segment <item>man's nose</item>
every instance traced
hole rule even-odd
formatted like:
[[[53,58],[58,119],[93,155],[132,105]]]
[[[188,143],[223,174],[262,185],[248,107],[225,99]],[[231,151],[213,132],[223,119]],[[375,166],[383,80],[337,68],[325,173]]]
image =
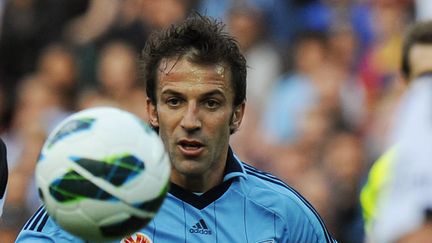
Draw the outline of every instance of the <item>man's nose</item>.
[[[183,128],[188,131],[193,131],[201,128],[202,123],[201,122],[199,116],[199,112],[197,104],[194,102],[192,102],[188,104],[187,109],[186,109],[182,119],[181,124],[182,128]]]

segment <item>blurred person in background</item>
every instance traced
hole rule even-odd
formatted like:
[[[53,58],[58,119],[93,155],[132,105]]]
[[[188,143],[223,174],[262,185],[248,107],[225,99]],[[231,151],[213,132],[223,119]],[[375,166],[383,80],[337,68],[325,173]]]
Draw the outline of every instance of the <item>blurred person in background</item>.
[[[229,13],[232,8],[246,8],[251,7],[259,10],[263,14],[266,27],[267,34],[272,43],[276,45],[280,50],[284,50],[291,44],[297,33],[299,22],[297,11],[298,10],[297,5],[295,0],[200,0],[197,4],[197,8],[200,13],[228,22],[229,17]]]
[[[33,171],[41,148],[47,134],[55,123],[49,116],[49,111],[59,109],[62,105],[60,94],[52,92],[47,83],[40,80],[35,76],[31,76],[20,82],[15,110],[10,127],[1,135],[8,147],[8,158],[10,173],[10,177],[8,185],[8,196],[5,202],[3,222],[0,226],[0,236],[6,238],[2,238],[1,242],[11,242],[16,236],[26,219],[33,210],[41,204],[38,197],[34,192]]]
[[[287,144],[292,143],[298,139],[298,134],[300,122],[311,107],[319,102],[319,96],[318,83],[322,81],[321,76],[327,51],[327,43],[326,34],[319,32],[306,32],[298,37],[294,54],[295,66],[294,70],[287,73],[275,84],[269,94],[269,99],[264,109],[262,128],[265,136],[263,139],[268,140],[270,144]]]
[[[62,30],[62,35],[70,44],[77,45],[83,45],[94,42],[110,28],[119,16],[121,1],[119,0],[108,0],[104,1],[92,0],[88,0],[88,4],[84,12],[69,21]],[[121,17],[120,20],[124,20]]]
[[[147,113],[145,88],[138,84],[137,56],[132,46],[122,42],[110,42],[101,51],[97,68],[98,80],[99,84],[96,91],[84,90],[81,96],[79,109],[89,108],[90,107],[104,105],[112,106],[124,109],[135,114],[147,122]]]
[[[360,43],[352,25],[348,23],[340,22],[333,24],[328,33],[328,55],[326,61],[328,81],[323,90],[321,98],[321,102],[325,103],[324,106],[338,119],[340,124],[353,131],[358,132],[362,130],[366,122],[367,112],[365,108],[365,89],[358,77],[358,51]]]
[[[299,37],[295,57],[296,69],[285,78],[275,85],[270,97],[264,116],[263,133],[260,146],[265,153],[263,167],[279,176],[285,181],[289,182],[309,199],[322,212],[326,223],[332,231],[342,238],[342,234],[338,230],[340,225],[338,221],[346,211],[341,212],[331,203],[327,203],[329,198],[335,196],[332,192],[333,182],[328,178],[334,175],[324,172],[321,165],[321,157],[326,156],[323,152],[332,134],[340,127],[344,127],[340,113],[343,108],[341,95],[343,88],[350,86],[348,82],[353,74],[351,68],[350,62],[341,67],[337,64],[342,61],[340,50],[349,53],[355,48],[347,47],[341,47],[332,42],[330,47],[326,33],[308,32]],[[351,206],[357,195],[349,194],[353,197],[348,200],[343,199],[341,203]],[[332,150],[344,150],[341,143],[333,143]],[[313,188],[313,182],[320,182],[320,188]],[[350,162],[342,158],[340,163],[346,162],[348,168]],[[348,183],[343,178],[337,182]],[[275,138],[268,138],[269,131]],[[270,145],[266,144],[266,139],[270,139]],[[352,88],[351,93],[359,91]],[[354,177],[358,184],[358,177]],[[363,237],[359,233],[356,237]],[[273,123],[264,123],[269,120]],[[308,181],[313,176],[314,180]],[[336,32],[332,32],[336,37]]]
[[[4,131],[7,136],[15,131],[20,132],[21,129],[33,126],[41,126],[41,130],[46,133],[50,131],[57,123],[64,118],[75,109],[75,97],[77,90],[77,71],[75,58],[71,51],[66,47],[60,44],[52,44],[43,50],[38,60],[36,72],[28,75],[20,81],[16,92],[17,98],[14,104],[14,112],[12,115],[12,125]],[[26,120],[36,122],[25,125]],[[15,150],[12,146],[11,151]]]
[[[319,166],[320,170],[328,180],[331,190],[330,203],[332,210],[332,231],[340,242],[360,243],[364,242],[364,236],[363,223],[359,199],[359,194],[361,186],[361,180],[364,175],[366,167],[364,146],[358,135],[350,131],[339,129],[329,136],[323,149]]]
[[[69,21],[63,30],[62,34],[66,42],[72,47],[77,58],[77,62],[80,72],[80,86],[85,87],[96,85],[97,76],[96,72],[97,60],[101,48],[110,41],[120,39],[135,46],[137,51],[142,48],[142,43],[147,39],[147,31],[139,16],[141,7],[138,0],[124,0],[126,1],[114,0],[101,1],[95,0],[89,0],[88,6],[84,12]]]
[[[161,0],[157,1],[147,0],[108,0],[104,1],[94,0],[88,0],[88,6],[85,12],[75,18],[66,25],[63,31],[64,38],[74,45],[82,47],[96,45],[98,49],[104,46],[109,42],[119,40],[123,41],[133,46],[138,52],[142,49],[148,35],[151,31],[166,27],[173,23],[179,22],[184,19],[186,15],[197,0]]]
[[[240,48],[245,57],[248,62],[248,85],[247,89],[248,95],[248,101],[253,103],[260,113],[261,106],[265,103],[272,85],[282,72],[282,61],[277,51],[266,37],[267,33],[267,26],[262,12],[258,9],[246,6],[235,7],[230,10],[228,14],[227,25],[228,31],[237,39]]]
[[[335,118],[322,103],[314,105],[307,110],[305,115],[299,121],[298,133],[298,137],[294,143],[292,143],[292,146],[299,151],[305,155],[309,160],[318,162],[320,159],[323,146],[328,142],[327,140],[328,138],[336,128],[336,120]]]
[[[141,0],[142,10],[142,14],[141,16],[147,24],[151,31],[165,28],[172,24],[177,23],[185,19],[188,13],[192,3],[192,0],[161,0],[157,1],[149,0]]]
[[[66,45],[58,43],[52,43],[42,50],[41,54],[40,54],[35,75],[38,75],[40,81],[45,83],[52,92],[59,94],[60,97],[63,97],[61,106],[62,108],[60,112],[67,112],[75,109],[75,104],[79,81],[79,71],[77,66],[77,62],[72,50]]]
[[[366,89],[367,107],[369,111],[373,110],[377,105],[382,97],[396,84],[401,55],[402,40],[403,38],[402,34],[407,25],[410,16],[406,10],[407,4],[403,1],[397,1],[379,0],[377,1],[372,1],[371,17],[374,22],[373,26],[375,35],[373,43],[365,51],[360,64],[360,80]]]
[[[136,52],[140,52],[150,32],[167,26],[173,23],[183,20],[190,9],[192,5],[193,0],[162,0],[158,1],[146,0],[110,0],[106,1],[90,0],[86,11],[69,22],[64,29],[63,34],[65,41],[72,46],[77,54],[80,71],[80,79],[83,86],[92,86],[97,85],[98,76],[97,71],[98,60],[100,53],[105,46],[114,41],[120,41],[132,46]]]
[[[385,145],[388,149],[383,154],[371,167],[368,180],[362,191],[361,199],[363,210],[363,216],[365,220],[366,228],[368,231],[375,217],[376,204],[378,197],[382,194],[385,187],[384,185],[388,183],[390,167],[396,156],[395,141],[389,141],[389,133],[385,133],[387,134],[383,140],[385,140]],[[406,33],[402,49],[401,66],[402,81],[399,88],[399,92],[386,102],[387,106],[391,106],[394,108],[389,112],[381,112],[386,115],[391,114],[389,119],[391,124],[387,124],[387,127],[394,127],[396,110],[399,105],[402,93],[411,82],[413,81],[414,77],[419,75],[419,73],[415,73],[412,67],[415,63],[410,60],[411,51],[415,45],[426,44],[432,44],[432,40],[429,36],[429,32],[419,25],[419,30]],[[414,68],[418,68],[415,65]]]
[[[109,28],[95,41],[98,46],[102,47],[113,41],[121,41],[126,43],[132,46],[138,53],[143,48],[143,44],[146,40],[149,32],[149,28],[146,23],[142,15],[144,15],[142,8],[143,8],[141,0],[122,0],[117,7],[117,14]]]
[[[415,19],[418,21],[426,21],[432,19],[432,2],[428,0],[414,0],[415,4]]]
[[[305,79],[288,78],[282,83],[278,83],[274,89],[273,97],[269,98],[273,103],[268,104],[275,114],[273,121],[280,122],[276,129],[274,124],[264,123],[264,130],[272,130],[279,140],[270,140],[272,145],[264,149],[267,161],[264,167],[289,182],[309,199],[308,195],[317,208],[323,210],[324,219],[334,233],[341,242],[362,242],[364,235],[358,200],[360,182],[365,172],[366,158],[359,135],[364,125],[366,114],[364,107],[364,90],[358,80],[357,71],[358,57],[356,52],[358,43],[357,37],[351,24],[341,22],[332,26],[329,31],[308,40],[306,35],[304,47],[293,48],[296,52],[294,60],[297,68],[292,72]],[[307,179],[315,175],[322,184],[322,188],[315,191],[310,189]],[[296,113],[287,111],[287,107],[291,107],[297,104]],[[284,133],[289,127],[295,136],[289,137]],[[329,198],[339,198],[337,202],[324,203]],[[294,121],[286,122],[285,116]],[[264,147],[266,143],[262,142],[260,147]],[[264,120],[270,118],[264,114]],[[303,37],[299,36],[300,44]],[[299,91],[309,91],[304,93]],[[280,137],[284,135],[288,138]]]
[[[374,23],[371,18],[372,14],[372,4],[374,1],[334,0],[297,0],[298,8],[298,15],[301,20],[299,28],[301,30],[311,30],[329,32],[336,25],[344,24],[351,26],[358,43],[357,48],[356,58],[367,48],[373,43],[374,34],[373,27]]]
[[[17,95],[13,110],[10,126],[4,130],[1,135],[8,147],[8,155],[10,166],[10,178],[8,196],[5,206],[4,217],[4,223],[0,228],[2,237],[14,238],[30,212],[34,211],[40,204],[38,196],[35,191],[33,173],[40,149],[47,135],[57,124],[75,110],[75,98],[77,91],[77,70],[75,57],[70,49],[62,44],[52,43],[42,50],[36,65],[36,70],[20,81],[16,91]]]
[[[5,4],[3,17],[1,22],[0,45],[0,76],[1,82],[6,91],[6,98],[9,110],[15,101],[16,88],[24,77],[30,73],[35,72],[40,53],[46,46],[53,42],[61,41],[62,37],[61,33],[66,23],[71,19],[78,15],[85,10],[88,0],[77,0],[73,1],[65,0],[8,0],[6,1],[1,1]]]
[[[432,21],[414,23],[406,33],[402,51],[402,73],[409,86],[403,97],[395,119],[388,145],[392,147],[382,159],[377,161],[372,168],[368,182],[362,192],[362,203],[365,216],[369,242],[421,242],[416,240],[425,239],[432,240],[432,229],[428,220],[432,206],[431,200],[432,178],[430,171],[431,165],[430,160],[431,156],[429,146],[432,140],[432,135],[430,127],[432,111],[431,107],[432,97],[431,93],[432,53]]]
[[[256,148],[261,142],[258,129],[256,129],[261,119],[263,109],[273,85],[282,71],[282,61],[276,49],[268,39],[266,30],[268,29],[264,18],[264,14],[261,9],[254,8],[253,6],[237,6],[229,10],[227,22],[227,30],[238,40],[239,46],[248,63],[247,90],[247,98],[249,105],[245,111],[242,127],[232,138],[232,145],[236,150],[240,157],[253,161],[257,161],[256,154]]]

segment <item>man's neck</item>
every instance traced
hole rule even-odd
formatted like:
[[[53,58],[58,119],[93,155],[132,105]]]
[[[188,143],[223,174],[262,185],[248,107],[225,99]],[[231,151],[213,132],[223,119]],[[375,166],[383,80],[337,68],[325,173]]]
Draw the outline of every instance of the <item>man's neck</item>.
[[[171,182],[189,191],[193,192],[204,193],[209,190],[221,183],[223,180],[224,166],[222,170],[219,169],[207,174],[198,176],[194,175],[186,175],[173,172],[171,176]]]

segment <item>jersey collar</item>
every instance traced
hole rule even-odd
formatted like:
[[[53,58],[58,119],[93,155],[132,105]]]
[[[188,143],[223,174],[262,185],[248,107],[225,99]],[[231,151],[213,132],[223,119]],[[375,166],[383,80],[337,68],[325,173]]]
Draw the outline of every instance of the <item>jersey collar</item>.
[[[242,163],[238,157],[234,154],[231,148],[229,146],[227,160],[224,174],[224,178],[223,181],[227,181],[233,178],[238,177],[245,177],[246,179],[246,174],[243,167]]]
[[[200,195],[197,195],[189,191],[188,191],[173,183],[171,183],[169,193],[175,197],[183,201],[200,210],[204,208],[215,201],[223,195],[229,188],[231,184],[235,178],[242,177],[246,177],[246,175],[242,164],[238,158],[234,154],[231,148],[229,148],[228,153],[223,182],[206,192]]]

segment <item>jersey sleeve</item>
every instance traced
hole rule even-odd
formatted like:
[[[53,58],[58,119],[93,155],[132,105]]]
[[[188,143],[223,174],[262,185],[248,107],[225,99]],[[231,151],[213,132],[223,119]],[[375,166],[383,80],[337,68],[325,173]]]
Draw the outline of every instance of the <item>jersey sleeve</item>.
[[[277,242],[284,242],[282,243],[295,242],[322,243],[331,243],[336,242],[327,229],[324,222],[318,213],[310,203],[297,191],[273,175],[258,170],[248,165],[244,164],[246,173],[248,174],[248,183],[250,191],[246,192],[247,197],[250,198],[264,209],[274,213],[276,219],[274,225]]]
[[[375,216],[378,199],[382,194],[385,189],[387,184],[389,180],[389,172],[391,165],[395,159],[396,149],[397,148],[393,147],[385,152],[373,165],[370,170],[367,181],[365,185],[362,189],[360,195],[360,203],[361,205],[363,218],[365,222],[365,227],[366,231],[370,231],[371,224]]]
[[[298,221],[295,227],[287,229],[286,233],[282,237],[280,242],[286,243],[295,242],[301,242],[322,243],[337,243],[337,241],[333,239],[330,235],[326,235],[326,233],[320,232],[319,228],[322,226],[313,225],[313,222],[309,221],[307,218],[303,217],[298,219],[301,221]]]
[[[48,243],[52,242],[59,243],[84,243],[84,241],[72,235],[65,231],[59,226],[55,222],[48,214],[42,205],[35,213],[26,223],[16,239],[16,243],[37,243],[41,242]]]
[[[336,242],[329,233],[321,220],[318,215],[314,216],[310,215],[306,215],[306,217],[298,217],[296,224],[290,224],[295,227],[287,230],[291,233],[286,234],[287,238],[282,242],[299,242],[328,243],[332,243]]]
[[[22,230],[24,231],[21,231],[16,241],[16,243],[52,243],[56,242],[52,237],[43,233],[39,232],[32,231],[26,230]]]
[[[336,242],[331,235],[317,211],[313,207],[302,195],[293,189],[290,190],[297,196],[291,199],[293,203],[288,203],[287,208],[288,217],[286,217],[287,223],[286,234],[284,234],[284,238],[282,242],[296,242],[331,243]]]

